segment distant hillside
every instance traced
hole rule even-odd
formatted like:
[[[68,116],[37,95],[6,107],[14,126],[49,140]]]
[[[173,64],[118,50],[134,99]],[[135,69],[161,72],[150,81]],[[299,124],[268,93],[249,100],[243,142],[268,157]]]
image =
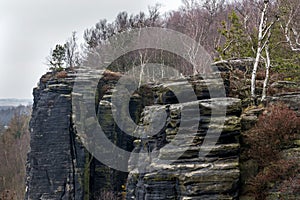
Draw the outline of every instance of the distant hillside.
[[[25,106],[30,105],[34,102],[33,101],[32,99],[19,99],[12,98],[8,99],[0,99],[0,110],[7,109],[7,108],[16,107],[20,105],[24,105]]]
[[[32,100],[30,99],[0,99],[0,124],[5,125],[7,125],[10,121],[12,117],[13,117],[15,113],[29,114],[31,111]]]

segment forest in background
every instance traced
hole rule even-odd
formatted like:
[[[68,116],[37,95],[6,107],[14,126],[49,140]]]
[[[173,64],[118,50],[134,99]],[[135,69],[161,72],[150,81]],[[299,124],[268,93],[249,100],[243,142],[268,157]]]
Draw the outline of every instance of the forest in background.
[[[216,0],[194,1],[196,0],[182,0],[183,4],[178,10],[162,14],[159,11],[159,5],[149,7],[148,13],[130,14],[126,12],[120,12],[113,22],[109,22],[105,19],[100,20],[95,26],[85,30],[84,37],[85,43],[79,48],[75,31],[65,44],[57,44],[52,52],[47,59],[50,69],[60,70],[68,67],[85,66],[89,65],[88,61],[97,53],[101,56],[101,46],[108,44],[111,37],[127,31],[148,27],[158,27],[171,29],[183,33],[187,35],[199,43],[200,46],[190,47],[189,52],[189,58],[188,62],[194,64],[194,55],[202,45],[215,61],[246,58],[253,58],[254,62],[251,71],[251,99],[256,100],[260,96],[262,102],[266,99],[270,76],[276,72],[279,80],[299,81],[300,51],[300,26],[299,22],[300,16],[300,5],[298,0],[238,0],[234,1]],[[112,64],[110,69],[114,71],[126,71],[134,66],[139,66],[151,61],[162,63],[168,65],[174,66],[174,60],[180,71],[184,74],[188,71],[189,66],[178,60],[178,56],[158,51],[140,50]],[[262,94],[257,94],[256,87],[256,76],[261,65],[265,72],[265,77]],[[200,73],[196,71],[192,73]]]
[[[0,154],[0,200],[8,200],[23,199],[25,188],[25,168],[27,156],[29,149],[30,138],[29,127],[29,122],[31,114],[31,106],[20,106],[14,107],[7,108],[0,110],[0,145],[1,149]]]

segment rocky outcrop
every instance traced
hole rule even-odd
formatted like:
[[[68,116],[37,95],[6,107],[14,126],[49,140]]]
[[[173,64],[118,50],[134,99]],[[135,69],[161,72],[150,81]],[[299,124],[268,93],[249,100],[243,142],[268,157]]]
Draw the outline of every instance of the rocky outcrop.
[[[75,133],[72,124],[72,116],[71,95],[73,79],[71,73],[69,74],[70,78],[55,78],[52,74],[48,73],[42,77],[38,88],[33,89],[34,100],[32,116],[30,124],[31,140],[30,145],[31,149],[28,155],[26,187],[26,195],[25,199],[79,199],[83,199],[84,184],[80,179],[84,171],[86,155],[86,151],[82,146]]]
[[[241,131],[246,131],[253,127],[257,120],[257,116],[265,110],[260,107],[246,109],[241,115],[242,107],[248,106],[248,102],[233,98],[225,98],[217,92],[223,88],[223,83],[211,77],[205,80],[197,75],[186,79],[182,77],[162,82],[155,82],[149,83],[133,93],[129,102],[129,113],[134,122],[141,125],[129,136],[120,124],[116,124],[111,111],[116,107],[112,102],[112,93],[116,91],[115,86],[122,74],[106,72],[100,80],[95,74],[104,72],[86,69],[76,72],[71,70],[61,73],[48,73],[42,77],[38,86],[34,91],[34,101],[32,117],[30,124],[31,138],[31,150],[28,155],[26,185],[26,200],[47,199],[65,199],[84,200],[91,199],[120,198],[125,196],[129,199],[145,200],[156,199],[239,199],[240,183],[257,173],[257,165],[250,161],[240,162],[240,136]],[[86,149],[79,131],[75,123],[76,118],[74,114],[77,108],[72,105],[74,98],[82,101],[82,94],[73,92],[75,76],[81,82],[83,91],[92,83],[97,85],[96,93],[90,96],[92,104],[87,108],[94,113],[106,136],[111,143],[129,152],[140,153],[138,158],[135,153],[127,157],[120,157],[114,158],[116,162],[121,162],[128,167],[129,173],[116,170],[108,167],[98,160]],[[283,102],[300,115],[300,94],[294,90],[300,87],[295,83],[278,81],[271,86],[280,92],[284,88],[292,88],[290,93],[280,93],[268,98],[267,103]],[[230,90],[234,85],[230,83],[238,74],[229,74],[228,70],[233,71],[232,67],[238,68],[242,72],[246,71],[253,60],[249,59],[245,68],[240,61],[231,61],[231,63],[216,63],[224,80],[226,96],[230,95]],[[299,140],[295,140],[295,146],[282,152],[284,157],[295,160],[299,160]],[[298,199],[297,195],[280,191],[275,188],[270,192],[269,199],[291,198]],[[79,113],[85,127],[92,131],[96,125],[88,113]],[[146,130],[155,129],[155,119],[160,119],[164,122],[155,134],[150,134]],[[191,87],[194,92],[194,97],[187,92]],[[207,139],[217,143],[205,145]],[[225,124],[221,127],[219,122],[223,120]],[[278,188],[285,183],[277,183]],[[216,133],[221,130],[220,138]],[[246,96],[248,85],[244,91]],[[122,100],[122,92],[118,98]],[[222,113],[224,107],[227,111]]]
[[[40,81],[38,87],[34,89],[34,102],[32,116],[30,123],[31,141],[30,145],[31,149],[28,155],[26,183],[26,192],[25,199],[30,200],[45,199],[49,200],[66,199],[80,200],[93,199],[101,199],[101,191],[120,191],[122,184],[126,183],[127,173],[117,171],[106,166],[93,157],[86,149],[82,143],[82,139],[76,129],[73,116],[72,98],[78,98],[77,94],[72,94],[75,76],[81,74],[80,81],[94,81],[94,75],[90,71],[76,72],[69,70],[62,78],[59,73],[48,73],[43,76]],[[122,131],[114,124],[111,112],[105,104],[107,95],[109,95],[110,90],[104,87],[113,85],[116,81],[116,77],[112,78],[99,80],[99,90],[95,98],[95,102],[99,101],[97,95],[101,95],[105,98],[99,102],[100,107],[96,102],[91,109],[97,110],[98,119],[107,135],[108,138],[113,138],[113,142],[125,149],[130,151],[132,144],[130,137],[122,136]]]
[[[239,147],[238,136],[240,132],[240,124],[239,115],[241,111],[240,100],[227,98],[223,99],[217,99],[203,100],[180,104],[176,104],[169,106],[154,106],[145,108],[142,124],[148,124],[149,115],[165,110],[168,114],[164,130],[157,135],[136,141],[136,146],[134,152],[149,152],[151,148],[152,153],[147,156],[140,158],[139,162],[133,157],[129,166],[131,169],[128,180],[128,190],[127,199],[237,199],[238,193],[238,183],[240,174],[238,157]],[[180,114],[184,109],[188,112],[196,112],[190,109],[194,105],[199,106],[202,114],[198,122],[199,126],[185,126]],[[198,156],[205,137],[212,137],[218,129],[222,129],[221,135],[217,143],[205,157]],[[218,116],[210,116],[211,109],[216,105],[223,106],[227,108],[225,123],[224,127],[218,127]],[[180,157],[169,162],[164,162],[179,152]],[[169,148],[168,143],[174,143],[177,145]],[[203,152],[211,147],[205,146],[202,150]],[[209,127],[212,127],[210,134],[207,134]],[[146,133],[138,133],[142,135]]]
[[[86,69],[76,72],[69,70],[65,73],[48,73],[42,77],[38,86],[34,91],[34,101],[32,117],[30,124],[31,138],[31,150],[28,155],[26,185],[26,200],[33,199],[73,199],[77,200],[90,199],[101,199],[102,193],[111,191],[115,194],[122,191],[122,187],[126,184],[129,199],[172,199],[180,198],[187,199],[208,198],[233,199],[237,198],[238,190],[237,184],[239,179],[238,158],[239,146],[237,138],[240,132],[240,121],[239,117],[241,110],[239,99],[223,98],[216,96],[210,100],[210,91],[217,91],[224,86],[214,79],[203,80],[197,76],[188,78],[188,81],[180,79],[162,83],[151,83],[134,93],[130,100],[130,115],[135,122],[139,122],[146,127],[149,122],[149,116],[159,110],[166,113],[167,121],[162,131],[152,137],[140,140],[134,137],[126,135],[123,131],[114,121],[112,113],[111,95],[119,78],[119,74],[107,74],[99,81],[95,75],[95,71]],[[89,81],[98,81],[96,96],[93,96],[95,104],[91,105],[89,109],[94,109],[99,122],[105,133],[107,138],[117,146],[129,151],[137,152],[146,150],[144,146],[151,144],[151,151],[158,152],[157,158],[167,158],[175,152],[183,153],[179,159],[174,162],[164,165],[150,160],[146,169],[146,173],[138,173],[139,165],[134,165],[134,159],[123,158],[125,164],[129,161],[130,176],[127,180],[128,173],[115,170],[106,166],[93,157],[84,146],[74,123],[74,106],[71,101],[75,98],[81,98],[80,94],[72,92],[75,76],[85,85],[89,85]],[[222,128],[216,126],[221,118],[218,114],[218,106],[227,109],[224,128],[216,146],[206,157],[199,157],[198,154],[208,129],[215,130]],[[193,116],[195,106],[200,108],[201,116],[193,119],[199,126],[183,126],[185,119],[188,125],[189,120],[182,117],[183,110],[187,110],[187,116]],[[190,84],[196,95],[195,100],[185,93]],[[82,114],[85,125],[91,128],[90,117]],[[177,148],[165,148],[170,142],[178,144]],[[216,110],[214,118],[211,119],[212,109]],[[176,137],[179,127],[183,134]],[[224,91],[228,93],[228,81]],[[182,95],[186,98],[176,98]],[[185,144],[185,139],[191,139]],[[226,77],[226,72],[221,75]],[[208,149],[203,148],[203,153]],[[176,94],[172,89],[176,88]]]

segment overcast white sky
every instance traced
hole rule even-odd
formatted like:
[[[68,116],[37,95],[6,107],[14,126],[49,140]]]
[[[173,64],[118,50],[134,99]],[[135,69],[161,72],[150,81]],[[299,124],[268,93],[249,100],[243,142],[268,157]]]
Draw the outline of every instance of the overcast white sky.
[[[49,55],[50,49],[54,47],[56,43],[64,43],[67,38],[71,35],[72,31],[78,32],[78,37],[82,37],[83,32],[86,28],[90,28],[101,19],[105,18],[112,21],[120,11],[125,11],[136,14],[140,11],[146,11],[149,5],[153,6],[157,3],[162,4],[161,12],[177,9],[181,4],[181,0],[84,0],[22,0],[0,0],[0,98],[32,98],[32,88],[36,86],[40,76],[46,72],[48,67],[45,64],[45,57]]]

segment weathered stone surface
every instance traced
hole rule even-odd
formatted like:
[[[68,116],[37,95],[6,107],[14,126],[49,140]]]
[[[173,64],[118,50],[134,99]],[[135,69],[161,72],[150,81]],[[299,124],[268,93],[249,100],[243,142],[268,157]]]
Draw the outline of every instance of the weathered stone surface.
[[[91,156],[83,146],[82,142],[85,138],[81,135],[74,125],[74,121],[79,117],[83,118],[82,122],[88,131],[92,131],[96,125],[90,112],[83,113],[79,116],[74,116],[77,107],[72,107],[71,98],[81,100],[82,94],[78,91],[72,93],[73,84],[75,76],[74,72],[68,71],[67,78],[58,78],[52,74],[42,77],[39,87],[34,90],[35,98],[31,123],[31,150],[29,154],[27,168],[27,185],[26,200],[47,199],[72,199],[76,200],[93,199],[103,191],[121,192],[121,186],[127,184],[127,199],[148,200],[157,199],[237,199],[238,192],[239,170],[239,146],[241,103],[238,99],[221,97],[210,99],[208,88],[215,91],[220,90],[223,85],[215,79],[209,79],[205,81],[200,77],[189,77],[188,82],[184,80],[175,80],[164,83],[151,84],[139,91],[133,93],[129,103],[130,115],[135,122],[139,122],[150,130],[153,119],[159,119],[165,113],[166,121],[162,129],[153,136],[139,130],[134,134],[142,138],[134,138],[125,134],[116,124],[112,116],[113,105],[111,99],[118,76],[111,76],[98,80],[97,71],[86,69],[77,70],[77,79],[80,83],[81,91],[88,91],[91,83],[98,83],[96,95],[91,93],[89,97],[92,103],[87,109],[95,112],[99,123],[103,129],[107,138],[115,145],[128,151],[139,152],[155,151],[154,158],[144,157],[142,163],[136,164],[133,158],[117,158],[116,162],[122,161],[126,166],[129,159],[129,174],[109,168]],[[195,91],[195,99],[187,97],[180,103],[176,97],[178,95],[185,96],[189,83]],[[171,158],[175,152],[183,153],[180,157],[167,164],[155,158]],[[213,149],[209,151],[210,146],[202,146],[204,139],[215,139],[217,143]],[[173,86],[179,88],[175,95],[171,90]],[[164,147],[170,143],[175,143],[175,148]],[[200,150],[208,155],[204,157],[199,157]],[[138,173],[141,168],[145,168],[147,173]],[[228,85],[225,84],[225,92],[228,92]],[[200,109],[200,114],[195,110],[195,106]],[[226,113],[222,112],[222,108],[226,108]],[[224,120],[224,127],[219,124]],[[220,136],[216,133],[221,130]]]
[[[75,76],[74,72],[69,70],[66,78],[57,78],[55,73],[49,73],[43,76],[37,88],[34,89],[34,103],[32,117],[30,125],[31,131],[31,150],[28,155],[26,185],[26,200],[46,199],[49,200],[66,199],[71,200],[95,199],[100,196],[101,191],[111,191],[116,192],[120,191],[127,178],[127,173],[121,172],[111,169],[92,157],[90,153],[86,150],[82,142],[85,140],[86,135],[79,135],[74,125],[74,121],[78,116],[73,115],[77,106],[72,107],[72,98],[81,103],[83,97],[81,93],[72,93]],[[94,103],[89,107],[87,111],[81,114],[84,119],[83,122],[86,126],[88,131],[92,130],[96,125],[89,111],[96,111],[99,121],[108,138],[118,146],[128,151],[132,150],[133,140],[125,135],[116,125],[112,116],[110,99],[111,95],[111,90],[117,81],[116,77],[106,79],[105,77],[99,81],[97,73],[102,73],[94,70],[85,69],[77,71],[77,83],[81,90],[89,91],[91,83],[98,83],[99,92],[90,95]],[[135,95],[131,102],[133,104],[131,113],[138,113],[142,99]],[[120,158],[119,161],[123,159],[126,165],[128,158]]]
[[[256,123],[258,114],[262,112],[261,108],[248,110],[240,118],[241,110],[241,101],[231,98],[211,98],[210,92],[216,92],[222,90],[225,85],[225,94],[228,95],[232,77],[229,73],[237,69],[243,73],[251,70],[254,59],[250,58],[216,62],[213,66],[217,68],[222,72],[218,75],[224,79],[224,84],[212,75],[204,80],[200,75],[157,83],[151,83],[139,91],[135,91],[130,100],[130,113],[133,120],[152,130],[151,124],[155,118],[161,118],[160,114],[165,113],[167,119],[163,128],[154,135],[137,130],[135,134],[141,138],[128,137],[115,123],[111,113],[112,106],[111,99],[115,84],[119,81],[120,73],[108,73],[99,81],[101,70],[79,69],[75,71],[68,70],[67,77],[61,78],[54,73],[48,73],[42,77],[38,87],[34,91],[34,104],[31,122],[31,150],[28,156],[26,184],[26,200],[47,199],[73,199],[77,200],[96,199],[95,194],[102,190],[119,192],[123,184],[127,183],[127,199],[147,200],[168,199],[196,200],[203,199],[238,199],[238,184],[257,172],[257,167],[255,163],[240,163],[239,158],[240,145],[239,140],[240,130],[248,130]],[[113,144],[126,150],[136,152],[155,152],[150,159],[146,154],[138,164],[134,158],[129,159],[129,174],[111,169],[95,159],[84,148],[74,125],[74,118],[71,103],[71,98],[83,98],[81,93],[71,93],[75,76],[81,84],[82,90],[88,91],[91,83],[98,83],[96,95],[91,92],[90,98],[94,101],[88,109],[96,111],[96,115],[107,136]],[[300,92],[287,93],[268,98],[268,103],[281,102],[286,103],[300,115]],[[270,88],[275,88],[275,93],[290,89],[299,89],[299,84],[291,82],[277,82],[272,84]],[[267,198],[272,199],[300,199],[299,194],[281,193],[275,188]],[[205,138],[215,139],[218,138],[215,148],[205,157],[199,157],[199,151],[208,152],[208,147],[201,147]],[[284,157],[299,161],[299,140],[295,140],[295,147],[284,151]],[[249,86],[246,82],[240,89],[243,107],[247,107],[249,103]],[[83,123],[87,126],[89,131],[94,129],[95,123],[92,116],[87,113],[83,113]],[[176,151],[183,154],[169,163],[160,162],[159,158],[171,158]],[[223,120],[220,105],[227,108],[224,126],[220,126],[218,122]],[[257,94],[261,93],[261,86],[262,80],[257,80]],[[196,99],[186,91],[191,87],[194,91]],[[190,118],[181,117],[183,107]],[[200,108],[200,118],[193,108],[196,105]],[[118,158],[127,165],[128,158]],[[220,137],[213,135],[222,128]],[[249,173],[243,173],[240,180],[240,169]],[[175,147],[165,147],[170,143],[174,143]],[[240,197],[240,199],[253,199],[250,197]],[[186,97],[178,100],[177,96]],[[212,109],[216,110],[212,117]]]
[[[270,103],[275,103],[280,102],[284,103],[288,105],[290,109],[295,110],[300,117],[300,92],[294,92],[290,93],[287,93],[279,94],[275,96],[267,98]]]
[[[245,110],[241,116],[241,121],[242,131],[246,131],[252,128],[253,128],[256,123],[258,119],[258,117],[264,110],[264,108],[262,107],[252,107],[252,108]]]
[[[240,134],[240,122],[239,115],[241,111],[241,101],[231,98],[215,98],[217,99],[202,100],[193,102],[174,104],[167,106],[155,106],[147,107],[144,111],[144,116],[141,120],[142,124],[148,124],[147,119],[147,115],[164,110],[168,113],[167,122],[163,131],[152,137],[142,138],[137,144],[134,152],[143,152],[150,149],[157,153],[151,154],[151,158],[143,158],[144,162],[139,164],[134,157],[129,162],[129,167],[131,171],[128,178],[127,187],[127,199],[137,199],[141,200],[152,199],[237,199],[238,191],[238,183],[240,174],[238,158],[239,150],[239,143],[236,137]],[[189,120],[198,122],[196,127],[191,122],[191,126],[185,126],[181,127],[183,118],[181,114],[185,109],[189,110],[192,105],[199,105],[201,116],[197,118],[196,114],[193,118]],[[205,137],[214,137],[206,134],[208,129],[215,131],[222,130],[221,139],[209,152],[209,146],[203,148],[202,145]],[[227,108],[224,126],[220,127],[217,123],[222,113],[217,106],[223,106]],[[162,162],[171,158],[177,153],[182,154],[179,158],[169,163]],[[199,157],[200,148],[202,153],[207,151],[208,155],[205,157]],[[217,110],[214,116],[211,116],[211,109]],[[173,147],[166,146],[170,142],[176,145]],[[178,133],[180,128],[183,134]],[[146,133],[139,133],[140,136]]]
[[[271,87],[276,88],[298,88],[300,87],[299,83],[294,82],[290,81],[278,81],[273,83],[272,83]]]
[[[71,100],[72,81],[68,81],[64,79],[51,78],[53,79],[46,81],[42,79],[38,88],[34,89],[34,101],[32,117],[30,124],[31,130],[31,150],[28,156],[26,186],[26,195],[25,199],[31,200],[42,199],[82,199],[84,190],[83,182],[79,179],[81,178],[84,170],[85,151],[78,139],[73,129],[71,118],[72,113]]]

